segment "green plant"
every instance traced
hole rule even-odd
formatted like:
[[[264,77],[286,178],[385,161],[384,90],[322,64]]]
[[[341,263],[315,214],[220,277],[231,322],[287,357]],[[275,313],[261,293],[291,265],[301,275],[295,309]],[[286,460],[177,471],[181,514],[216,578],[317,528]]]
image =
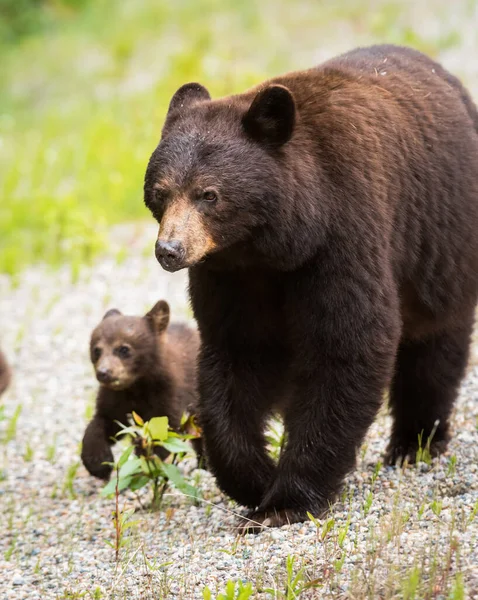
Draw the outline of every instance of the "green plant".
[[[80,464],[79,462],[75,462],[70,465],[67,470],[64,481],[62,491],[63,494],[67,493],[72,499],[76,498],[76,494],[73,486],[76,475]]]
[[[456,455],[451,455],[448,461],[447,472],[447,476],[453,477],[456,473],[457,458]]]
[[[16,435],[17,427],[17,423],[22,410],[22,404],[17,405],[13,414],[7,422],[4,434],[0,440],[4,443],[8,443],[14,439]],[[5,420],[4,416],[2,410],[2,420]]]
[[[432,461],[432,456],[430,451],[431,443],[433,439],[439,424],[438,419],[434,424],[434,425],[430,434],[427,439],[425,446],[423,446],[423,430],[418,436],[418,448],[416,452],[416,464],[422,462],[430,466]]]
[[[244,583],[240,581],[229,580],[226,584],[226,588],[224,593],[220,593],[216,596],[216,600],[247,600],[252,597],[254,592],[251,583]],[[212,592],[207,585],[203,590],[203,600],[213,600]]]
[[[127,540],[124,536],[125,531],[135,525],[138,521],[132,521],[131,518],[134,513],[134,508],[128,509],[124,507],[120,511],[119,504],[119,491],[120,471],[121,469],[127,461],[133,448],[129,446],[115,465],[115,509],[113,512],[113,521],[115,532],[114,542],[107,541],[105,542],[115,550],[115,559],[118,564],[121,547],[126,546]]]
[[[433,501],[430,505],[430,507],[432,511],[436,516],[440,516],[442,509],[442,502],[438,500],[433,500]]]
[[[122,429],[117,436],[129,435],[130,443],[125,449],[115,466],[117,473],[117,480],[110,481],[102,490],[102,496],[107,497],[126,488],[136,491],[151,483],[153,488],[152,509],[156,510],[160,508],[165,491],[170,483],[177,489],[194,499],[198,498],[198,489],[186,481],[175,463],[181,460],[191,450],[186,440],[196,436],[189,434],[179,434],[168,429],[168,417],[155,417],[146,422],[137,414],[133,412],[133,425],[127,426],[120,424]],[[163,461],[155,452],[159,446],[171,453],[172,459],[169,463],[169,458]],[[135,449],[136,455],[132,456]]]
[[[318,587],[319,584],[317,580],[311,581],[306,581],[305,569],[303,566],[297,570],[295,568],[295,563],[296,557],[289,555],[286,559],[286,581],[284,590],[275,590],[271,588],[266,588],[264,592],[272,595],[275,600],[294,600],[300,597],[301,594],[310,589]]]
[[[56,453],[56,449],[57,437],[55,433],[53,440],[53,443],[48,446],[47,445],[46,454],[46,458],[49,462],[53,463],[55,458]]]
[[[283,424],[278,418],[274,418],[270,420],[265,436],[268,446],[269,452],[274,459],[274,460],[278,461],[282,450],[285,443],[285,433],[284,429]]]
[[[34,455],[34,451],[30,443],[27,443],[23,457],[26,462],[31,462],[33,459]]]

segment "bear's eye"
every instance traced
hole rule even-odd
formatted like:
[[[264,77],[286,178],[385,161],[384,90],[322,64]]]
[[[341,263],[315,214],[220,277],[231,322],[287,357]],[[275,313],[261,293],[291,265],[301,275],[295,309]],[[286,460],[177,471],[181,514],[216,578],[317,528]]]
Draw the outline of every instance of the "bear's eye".
[[[118,347],[116,351],[117,355],[121,358],[126,358],[130,356],[131,352],[130,348],[129,347],[125,345],[122,345]]]
[[[101,348],[97,347],[95,347],[92,352],[93,359],[95,362],[100,358],[101,354]]]
[[[160,202],[164,201],[166,195],[164,190],[162,189],[158,189],[158,188],[154,190],[154,197],[156,201]]]
[[[156,209],[162,209],[166,201],[168,196],[168,191],[163,188],[155,188],[153,194],[153,206],[149,208]]]
[[[215,203],[217,200],[217,195],[215,191],[213,190],[205,190],[202,195],[202,199],[207,202],[210,203]]]

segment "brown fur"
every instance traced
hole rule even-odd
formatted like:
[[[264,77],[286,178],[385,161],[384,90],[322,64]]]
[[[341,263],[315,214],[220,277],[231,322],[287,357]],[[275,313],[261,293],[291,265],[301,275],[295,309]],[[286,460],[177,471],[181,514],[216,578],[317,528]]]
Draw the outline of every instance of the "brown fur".
[[[11,374],[9,366],[3,353],[0,348],[0,395],[6,390],[9,385],[11,377]]]
[[[466,364],[478,288],[478,112],[459,80],[419,52],[390,45],[355,50],[313,69],[278,77],[242,94],[213,101],[200,84],[188,84],[179,89],[171,101],[160,144],[151,157],[145,177],[145,201],[167,236],[156,243],[157,258],[168,271],[189,267],[191,301],[202,339],[199,367],[200,409],[208,459],[222,489],[242,504],[251,507],[254,521],[276,525],[306,518],[307,511],[320,515],[337,493],[345,475],[354,465],[357,451],[382,402],[384,389],[389,388],[394,426],[386,459],[392,462],[403,456],[414,457],[420,432],[425,441],[437,425],[431,447],[433,453],[443,451],[449,437],[449,417]],[[264,425],[267,416],[278,409],[284,415],[287,443],[277,466],[265,452]],[[215,244],[207,249],[197,229],[198,222]],[[192,229],[177,227],[186,210],[199,217],[186,219]],[[158,193],[153,185],[160,180],[169,184]],[[174,212],[179,197],[185,209]]]
[[[196,367],[199,339],[197,331],[181,324],[169,324],[169,305],[160,300],[145,317],[124,316],[115,309],[108,311],[102,321],[92,333],[90,347],[91,358],[100,385],[97,397],[95,414],[85,431],[82,448],[82,459],[85,466],[92,475],[107,480],[111,473],[111,466],[102,463],[114,461],[111,446],[120,428],[115,421],[126,424],[130,413],[134,411],[146,421],[156,416],[167,416],[171,427],[179,432],[182,413],[195,414],[197,405],[196,380]],[[194,440],[196,451],[200,454],[200,440]],[[158,454],[164,458],[168,453],[159,447]]]

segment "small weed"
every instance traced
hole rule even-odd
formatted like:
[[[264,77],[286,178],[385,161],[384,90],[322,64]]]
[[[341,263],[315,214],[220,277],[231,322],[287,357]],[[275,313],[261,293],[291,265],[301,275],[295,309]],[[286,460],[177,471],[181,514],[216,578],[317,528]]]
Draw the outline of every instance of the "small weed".
[[[427,439],[425,446],[423,448],[423,430],[418,436],[418,448],[416,454],[416,464],[422,462],[430,466],[432,462],[432,457],[430,451],[431,443],[434,437],[439,424],[439,420],[436,420],[434,424],[433,428],[430,434]]]
[[[447,472],[447,476],[451,477],[455,476],[456,472],[457,459],[456,455],[451,455],[448,461]]]
[[[466,525],[470,525],[474,520],[475,518],[478,513],[478,500],[474,505],[466,524]]]
[[[244,583],[240,581],[229,580],[226,584],[226,588],[224,593],[220,593],[217,595],[215,600],[247,600],[252,597],[254,591],[251,583]],[[203,600],[213,600],[213,596],[211,591],[207,585],[203,590]]]
[[[79,462],[75,462],[68,467],[62,489],[63,494],[67,493],[71,499],[76,499],[76,494],[74,490],[74,481],[80,464]]]
[[[56,499],[58,495],[58,486],[56,482],[54,482],[50,496],[51,499]]]
[[[360,453],[361,461],[363,462],[365,459],[366,453],[368,448],[368,444],[364,443],[361,448]]]
[[[168,417],[155,417],[145,423],[140,416],[133,412],[133,426],[125,426],[121,424],[122,429],[118,435],[129,435],[132,443],[124,450],[117,464],[117,481],[112,480],[102,489],[102,496],[107,497],[126,488],[136,491],[151,483],[153,488],[152,509],[156,510],[160,509],[164,494],[170,482],[177,489],[194,499],[198,498],[198,489],[186,481],[175,463],[183,458],[191,450],[186,440],[197,436],[193,434],[181,434],[168,430]],[[159,447],[165,448],[173,457],[171,462],[162,461],[154,451]],[[194,430],[194,425],[189,422],[182,423],[185,430]],[[134,448],[139,456],[132,456]]]
[[[423,514],[425,510],[426,506],[425,502],[423,502],[420,506],[417,513],[418,519],[420,520],[423,515]]]
[[[53,443],[47,447],[46,452],[46,458],[49,462],[53,463],[55,459],[56,453],[56,448],[57,438],[56,433],[53,439]]]
[[[371,490],[367,495],[363,505],[363,511],[365,517],[369,512],[372,505],[373,499],[373,493]]]
[[[380,460],[379,460],[375,466],[371,481],[371,486],[373,487],[375,483],[382,468],[383,464]]]
[[[279,419],[275,418],[270,420],[270,422],[268,427],[266,431],[266,438],[269,452],[272,457],[275,461],[278,461],[283,448],[285,443],[285,433],[284,428],[282,423]]]
[[[442,509],[442,502],[438,500],[434,500],[430,505],[430,507],[433,513],[438,517],[440,516]]]
[[[41,560],[39,556],[35,564],[33,571],[35,575],[39,575],[41,571]]]
[[[346,552],[341,552],[340,557],[333,562],[334,569],[337,573],[341,573],[342,569],[346,556]]]
[[[346,522],[339,530],[337,539],[338,547],[343,548],[346,537],[349,531],[350,526],[352,518],[350,514],[349,512],[349,514]]]
[[[134,526],[139,521],[132,521],[131,518],[135,511],[134,509],[124,509],[120,510],[119,505],[119,491],[120,473],[121,467],[125,464],[128,459],[132,449],[132,447],[128,448],[129,452],[124,452],[115,466],[116,477],[115,482],[115,509],[113,512],[113,520],[115,532],[114,543],[106,539],[106,543],[114,549],[116,562],[118,563],[121,549],[123,547],[127,544],[128,540],[124,536],[126,530]]]
[[[267,588],[263,590],[264,592],[272,595],[275,600],[294,600],[307,590],[318,587],[319,584],[317,580],[306,582],[305,569],[306,568],[302,567],[296,571],[294,567],[295,563],[296,557],[288,555],[286,559],[286,582],[284,591]]]
[[[25,462],[31,462],[34,456],[34,451],[30,444],[28,442],[23,456]]]
[[[448,597],[448,600],[465,600],[465,589],[463,575],[462,573],[458,573],[455,577],[452,583],[452,588]]]
[[[404,600],[411,600],[415,599],[419,586],[422,577],[420,569],[418,566],[414,566],[411,570],[409,574],[405,577],[402,583],[402,594]]]
[[[5,561],[9,561],[11,559],[16,547],[16,543],[17,539],[15,535],[12,540],[10,544],[4,554]]]
[[[17,423],[22,410],[22,404],[17,405],[13,414],[8,421],[6,425],[5,433],[1,441],[6,444],[13,440],[15,438],[17,429]]]

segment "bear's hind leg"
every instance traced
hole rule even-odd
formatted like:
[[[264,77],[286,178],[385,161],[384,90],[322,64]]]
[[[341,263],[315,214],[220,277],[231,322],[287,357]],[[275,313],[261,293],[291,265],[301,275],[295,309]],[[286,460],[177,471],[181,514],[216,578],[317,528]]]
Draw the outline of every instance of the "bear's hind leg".
[[[460,383],[464,375],[468,358],[473,319],[469,319],[463,327],[449,331],[444,331],[433,335],[424,340],[405,340],[401,342],[397,355],[396,368],[390,391],[390,404],[393,421],[392,435],[386,454],[386,463],[391,464],[406,459],[415,462],[420,438],[422,448],[426,448],[428,441],[430,454],[435,456],[445,451],[449,437],[449,417],[458,393]]]

